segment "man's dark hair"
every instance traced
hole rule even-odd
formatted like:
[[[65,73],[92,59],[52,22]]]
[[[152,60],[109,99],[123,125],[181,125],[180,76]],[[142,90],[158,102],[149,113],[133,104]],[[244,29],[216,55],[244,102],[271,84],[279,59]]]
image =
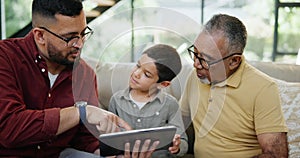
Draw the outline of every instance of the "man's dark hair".
[[[66,16],[75,16],[80,15],[81,12],[83,7],[82,5],[82,1],[80,0],[33,0],[32,5],[32,18],[33,26],[36,26],[36,17],[40,17],[52,19],[55,19],[55,14],[60,14]]]
[[[174,78],[176,77],[176,76],[180,71],[182,67],[181,62],[180,56],[179,55],[175,48],[172,47],[164,44],[157,44],[147,49],[142,53],[146,55],[154,60],[155,60],[155,64],[158,72],[159,80],[156,82],[159,83],[163,81],[170,81]]]
[[[218,14],[216,15],[215,15],[205,24],[204,29],[207,31],[211,34],[212,34],[216,31],[220,31],[224,33],[224,36],[228,39],[226,40],[228,47],[229,53],[243,53],[247,40],[247,33],[246,28],[242,22],[237,18],[229,15],[223,14]]]

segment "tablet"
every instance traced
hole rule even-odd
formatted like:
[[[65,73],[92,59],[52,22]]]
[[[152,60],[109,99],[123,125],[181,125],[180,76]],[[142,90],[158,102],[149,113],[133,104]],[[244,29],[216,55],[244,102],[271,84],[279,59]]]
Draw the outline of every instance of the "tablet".
[[[156,150],[164,150],[162,149],[168,150],[168,148],[172,145],[172,141],[176,132],[176,127],[174,126],[165,126],[163,127],[159,127],[143,129],[134,130],[119,132],[112,133],[102,134],[99,136],[100,146],[100,155],[103,156],[123,155],[124,151],[125,143],[129,142],[130,144],[130,151],[132,151],[132,149],[136,140],[141,140],[141,146],[146,139],[151,139],[151,143],[150,145],[155,141],[160,141],[159,145],[157,146]]]

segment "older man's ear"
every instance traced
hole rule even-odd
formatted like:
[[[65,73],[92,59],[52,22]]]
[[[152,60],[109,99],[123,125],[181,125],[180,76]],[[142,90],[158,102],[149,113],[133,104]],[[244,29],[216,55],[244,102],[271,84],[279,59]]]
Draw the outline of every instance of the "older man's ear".
[[[240,66],[241,61],[241,57],[242,56],[236,55],[234,56],[233,56],[229,63],[229,66],[230,70],[234,70],[234,69],[238,68],[239,64]]]

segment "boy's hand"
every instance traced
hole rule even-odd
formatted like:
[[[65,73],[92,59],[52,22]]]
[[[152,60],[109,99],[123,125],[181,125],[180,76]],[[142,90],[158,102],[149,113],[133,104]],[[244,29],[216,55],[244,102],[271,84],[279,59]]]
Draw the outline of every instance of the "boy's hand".
[[[140,140],[136,140],[135,144],[133,146],[133,150],[131,154],[130,151],[130,144],[128,143],[125,144],[125,151],[124,155],[120,155],[116,157],[119,158],[150,158],[152,154],[155,150],[159,143],[159,141],[156,141],[151,144],[150,146],[151,140],[145,140],[145,141],[141,147],[141,142]]]
[[[169,151],[173,154],[178,153],[180,149],[179,144],[180,146],[181,140],[180,139],[180,135],[179,134],[175,134],[174,138],[173,139],[173,146],[171,147],[169,147]]]

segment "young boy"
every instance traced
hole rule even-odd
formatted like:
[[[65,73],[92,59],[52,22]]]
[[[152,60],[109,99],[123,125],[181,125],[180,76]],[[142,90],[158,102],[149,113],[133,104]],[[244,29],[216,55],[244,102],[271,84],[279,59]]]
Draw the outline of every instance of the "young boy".
[[[152,157],[168,157],[181,156],[186,153],[188,148],[187,141],[187,136],[186,136],[179,106],[177,100],[169,94],[161,90],[161,89],[170,85],[172,79],[181,71],[181,61],[177,51],[173,48],[167,45],[159,44],[151,47],[144,51],[133,70],[130,77],[129,86],[127,89],[116,92],[112,97],[110,101],[109,110],[110,111],[116,114],[127,122],[134,129],[139,129],[172,125],[176,126],[177,128],[176,134],[173,140],[173,146],[169,148],[169,151],[158,151],[153,153]]]

